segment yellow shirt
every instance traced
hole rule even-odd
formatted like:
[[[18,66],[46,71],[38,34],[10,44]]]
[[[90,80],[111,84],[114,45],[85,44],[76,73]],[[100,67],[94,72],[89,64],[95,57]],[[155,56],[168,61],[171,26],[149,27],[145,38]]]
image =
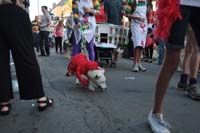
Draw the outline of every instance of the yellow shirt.
[[[32,21],[32,29],[33,33],[38,33],[39,31],[39,22],[35,21]]]

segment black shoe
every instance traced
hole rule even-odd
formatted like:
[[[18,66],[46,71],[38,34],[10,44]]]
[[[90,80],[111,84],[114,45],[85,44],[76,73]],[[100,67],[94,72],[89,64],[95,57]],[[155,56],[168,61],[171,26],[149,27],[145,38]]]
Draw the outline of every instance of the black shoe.
[[[67,72],[66,75],[68,77],[74,75],[70,72]]]
[[[2,116],[9,115],[11,109],[11,105],[12,104],[8,103],[4,105],[0,105],[0,113]],[[9,109],[6,111],[2,111],[2,107],[3,108],[6,107]]]
[[[178,82],[177,86],[177,90],[184,91],[186,91],[188,87],[188,83],[187,82],[183,83],[182,82]]]
[[[50,56],[50,54],[46,54],[46,56]]]
[[[54,102],[54,100],[50,98],[48,98],[44,101],[38,101],[40,100],[37,101],[38,105],[38,110],[41,111],[45,111],[47,108],[52,106]],[[40,106],[40,104],[47,104],[44,106]]]

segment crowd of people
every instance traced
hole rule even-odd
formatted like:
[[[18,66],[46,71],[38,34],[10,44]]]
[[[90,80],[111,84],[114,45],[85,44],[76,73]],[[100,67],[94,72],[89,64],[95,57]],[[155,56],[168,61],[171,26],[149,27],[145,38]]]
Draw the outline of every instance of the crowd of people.
[[[162,0],[158,1],[157,15],[153,10],[152,1],[144,0],[72,0],[72,13],[67,19],[65,24],[62,18],[57,23],[52,23],[51,17],[46,6],[42,6],[42,10],[43,14],[40,19],[37,15],[31,25],[28,15],[27,5],[18,0],[14,1],[10,0],[0,0],[0,16],[4,17],[0,23],[0,81],[2,81],[0,87],[0,112],[3,116],[9,114],[11,108],[10,99],[13,99],[9,62],[9,58],[10,50],[13,56],[16,68],[17,76],[19,82],[20,94],[21,99],[37,99],[39,111],[42,111],[53,104],[53,99],[46,97],[44,93],[42,83],[40,71],[33,47],[34,45],[37,52],[41,52],[39,56],[50,56],[50,43],[52,43],[52,36],[55,40],[55,52],[62,54],[69,58],[81,52],[81,43],[84,36],[88,50],[89,60],[95,61],[94,38],[96,23],[111,23],[109,24],[128,26],[130,29],[130,42],[133,47],[133,57],[134,57],[132,69],[133,72],[145,71],[147,70],[142,64],[142,55],[148,63],[153,63],[153,54],[155,47],[158,49],[158,54],[157,65],[163,64],[157,80],[154,106],[152,111],[150,111],[148,118],[149,123],[153,132],[158,133],[169,133],[170,129],[163,117],[163,102],[171,77],[176,70],[180,59],[180,52],[186,43],[185,56],[182,63],[183,69],[180,76],[180,80],[177,85],[177,89],[185,92],[190,97],[195,100],[200,100],[200,88],[197,83],[197,74],[199,69],[199,65],[200,27],[200,20],[198,16],[200,13],[200,2],[196,0],[176,0],[176,2],[169,0],[168,4]],[[69,44],[71,44],[72,50],[72,55],[68,54]],[[64,46],[66,37],[68,41]],[[14,37],[10,41],[10,36]],[[20,30],[21,34],[16,33]],[[11,23],[15,20],[15,24]],[[15,14],[17,12],[17,18]],[[9,33],[7,29],[10,29]],[[185,42],[185,36],[187,39]],[[173,4],[177,2],[178,4]]]

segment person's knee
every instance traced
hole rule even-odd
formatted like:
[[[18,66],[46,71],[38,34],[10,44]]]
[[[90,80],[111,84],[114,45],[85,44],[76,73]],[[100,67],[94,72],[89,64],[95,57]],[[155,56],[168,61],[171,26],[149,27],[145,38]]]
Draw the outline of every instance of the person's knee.
[[[167,51],[165,57],[165,61],[167,64],[169,69],[173,71],[175,71],[177,69],[180,59],[180,49],[167,49]]]
[[[199,47],[197,47],[193,49],[193,54],[199,54],[200,50]]]

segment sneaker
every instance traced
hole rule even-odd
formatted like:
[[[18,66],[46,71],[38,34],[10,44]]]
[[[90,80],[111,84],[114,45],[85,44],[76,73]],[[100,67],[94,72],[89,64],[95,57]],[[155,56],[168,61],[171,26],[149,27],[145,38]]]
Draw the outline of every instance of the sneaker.
[[[195,100],[200,100],[200,88],[197,84],[193,84],[191,85],[190,85],[186,91],[186,94],[191,98]]]
[[[183,83],[182,82],[178,82],[177,86],[177,90],[184,91],[186,91],[188,87],[188,83],[187,82]]]
[[[152,59],[148,59],[148,63],[153,63],[153,60]]]
[[[151,129],[153,132],[154,133],[170,133],[170,132],[169,128],[171,127],[165,120],[164,122],[163,115],[164,114],[156,114],[156,115],[152,113],[152,110],[149,114],[148,119],[148,121],[150,125]]]
[[[144,67],[140,64],[139,63],[138,67],[140,71],[146,71],[146,68]]]
[[[138,72],[139,70],[139,65],[138,64],[134,64],[133,67],[132,71],[134,72]]]
[[[154,64],[158,65],[162,65],[162,63],[158,62],[154,62]]]

